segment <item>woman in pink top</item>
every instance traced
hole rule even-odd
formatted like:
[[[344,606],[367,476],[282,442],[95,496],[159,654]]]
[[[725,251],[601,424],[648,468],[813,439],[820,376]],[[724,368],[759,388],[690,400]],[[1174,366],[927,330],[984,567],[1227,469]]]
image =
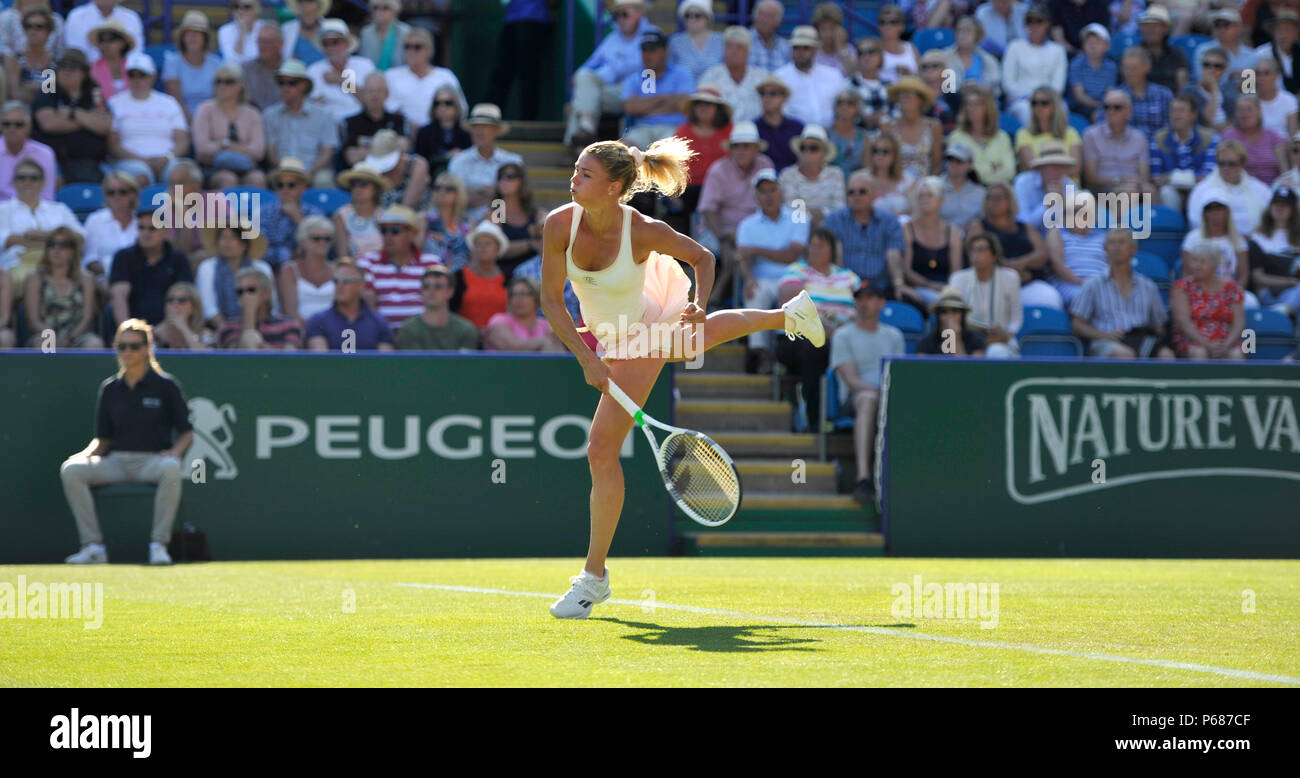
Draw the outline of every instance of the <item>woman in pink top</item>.
[[[205,101],[197,108],[192,129],[197,159],[210,174],[208,186],[216,191],[240,185],[265,188],[266,175],[257,167],[267,152],[262,115],[248,104],[242,69],[237,63],[225,63],[218,68],[214,76],[214,99]]]
[[[102,100],[106,102],[115,94],[127,91],[127,82],[125,60],[128,52],[135,48],[137,42],[117,19],[112,18],[90,32],[89,39],[101,52],[101,57],[91,66],[90,75],[102,92]]]
[[[565,352],[565,347],[553,334],[545,319],[538,315],[540,308],[540,289],[530,278],[520,276],[512,279],[507,286],[508,300],[507,311],[495,314],[490,318],[484,330],[485,350],[499,351],[546,352]]]
[[[1237,98],[1233,123],[1222,135],[1222,141],[1238,140],[1245,146],[1247,153],[1245,168],[1248,173],[1266,184],[1271,184],[1278,177],[1281,171],[1289,168],[1286,158],[1286,139],[1274,131],[1263,126],[1261,108],[1257,95],[1244,95]]]

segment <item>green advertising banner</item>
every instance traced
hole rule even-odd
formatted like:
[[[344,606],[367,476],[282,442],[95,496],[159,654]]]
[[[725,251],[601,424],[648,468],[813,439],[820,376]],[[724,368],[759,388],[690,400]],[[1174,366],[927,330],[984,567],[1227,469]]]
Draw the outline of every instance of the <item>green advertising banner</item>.
[[[214,557],[220,560],[346,558],[583,556],[588,542],[590,477],[584,448],[599,393],[587,386],[575,361],[567,356],[412,354],[163,354],[163,368],[182,381],[196,436],[183,464],[186,475],[177,527],[189,522],[205,532]],[[0,564],[57,562],[78,548],[77,532],[60,485],[59,465],[91,440],[98,384],[116,371],[116,359],[108,353],[12,352],[0,354],[0,456]],[[624,443],[625,507],[612,551],[615,555],[663,555],[671,549],[673,509],[644,438],[636,433]],[[145,556],[153,501],[146,495],[97,499],[111,560]],[[671,419],[671,371],[664,371],[645,409],[654,416]]]
[[[949,556],[1300,557],[1300,368],[1284,364],[1178,364],[1154,362],[1001,361],[906,358],[888,362],[881,465],[888,546],[891,554]]]

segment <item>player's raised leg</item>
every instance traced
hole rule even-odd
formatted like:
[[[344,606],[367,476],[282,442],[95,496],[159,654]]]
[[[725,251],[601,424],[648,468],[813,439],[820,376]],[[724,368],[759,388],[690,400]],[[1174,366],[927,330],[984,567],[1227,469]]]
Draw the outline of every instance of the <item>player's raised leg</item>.
[[[820,348],[825,342],[825,332],[814,303],[804,290],[779,308],[771,310],[751,309],[727,309],[709,314],[703,326],[703,343],[700,348],[706,352],[715,346],[756,332],[781,329],[807,339],[815,346]],[[685,346],[686,353],[691,357],[695,355],[688,328]],[[685,361],[687,357],[670,361]]]
[[[582,572],[571,579],[571,590],[551,606],[551,614],[560,618],[586,618],[594,605],[604,601],[610,597],[609,577],[605,562],[622,511],[625,489],[620,453],[623,444],[634,424],[633,419],[607,394],[602,394],[591,427],[588,449],[588,458],[592,481],[590,501],[590,539],[586,563]],[[644,359],[610,361],[610,381],[618,385],[637,405],[644,405],[664,363],[662,359]]]

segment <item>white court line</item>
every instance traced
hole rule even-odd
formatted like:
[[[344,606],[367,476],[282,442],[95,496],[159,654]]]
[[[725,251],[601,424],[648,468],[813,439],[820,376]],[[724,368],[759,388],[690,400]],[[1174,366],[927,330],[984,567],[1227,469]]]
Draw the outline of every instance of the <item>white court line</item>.
[[[611,604],[671,610],[814,628],[828,628],[886,636],[947,643],[975,647],[1010,650],[1031,653],[1178,669],[1256,681],[1296,685],[1300,685],[1300,678],[1192,663],[1129,657],[1091,652],[1080,652],[1017,644],[974,640],[957,637],[934,635],[891,628],[848,625],[753,614],[717,609],[657,602],[651,605],[639,600],[610,599],[604,604]],[[398,586],[470,593],[557,599],[562,595],[553,594],[427,583],[395,583]]]

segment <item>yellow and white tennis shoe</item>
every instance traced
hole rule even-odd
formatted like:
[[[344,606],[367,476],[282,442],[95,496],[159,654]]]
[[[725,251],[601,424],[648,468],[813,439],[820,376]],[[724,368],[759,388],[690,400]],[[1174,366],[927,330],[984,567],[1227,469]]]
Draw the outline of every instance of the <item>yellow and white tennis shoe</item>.
[[[593,606],[609,599],[611,595],[609,583],[609,572],[606,567],[603,578],[598,578],[584,569],[579,575],[570,578],[571,588],[565,595],[551,605],[550,612],[555,618],[583,619],[588,617]]]
[[[819,348],[825,345],[825,331],[815,305],[805,289],[783,305],[782,309],[785,313],[785,330],[790,340],[794,340],[796,336],[804,337],[815,347]]]

